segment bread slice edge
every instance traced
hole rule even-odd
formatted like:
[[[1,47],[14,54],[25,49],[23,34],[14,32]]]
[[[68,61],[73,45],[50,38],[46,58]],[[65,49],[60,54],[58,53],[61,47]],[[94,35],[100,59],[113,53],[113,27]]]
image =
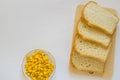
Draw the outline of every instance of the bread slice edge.
[[[79,22],[77,25],[77,30],[76,30],[79,36],[83,38],[83,39],[88,41],[95,42],[97,44],[99,44],[106,48],[110,45],[111,39],[110,40],[108,44],[108,45],[94,39],[89,38],[83,35],[79,32],[78,26]],[[81,20],[82,19],[78,20],[81,21]]]
[[[119,20],[118,16],[117,16],[113,14],[109,11],[107,10],[109,12],[113,15],[117,17],[118,20],[113,31],[111,32],[108,31],[99,26],[92,23],[85,18],[84,11],[87,5],[91,3],[96,3],[94,4],[100,5],[98,4],[97,3],[93,1],[88,1],[90,2],[86,3],[82,9],[81,15],[83,15],[81,17],[84,22],[85,22],[92,27],[94,27],[100,29],[104,32],[109,35],[112,35],[115,31],[117,25],[119,21]],[[104,9],[104,8],[103,7],[103,9]]]

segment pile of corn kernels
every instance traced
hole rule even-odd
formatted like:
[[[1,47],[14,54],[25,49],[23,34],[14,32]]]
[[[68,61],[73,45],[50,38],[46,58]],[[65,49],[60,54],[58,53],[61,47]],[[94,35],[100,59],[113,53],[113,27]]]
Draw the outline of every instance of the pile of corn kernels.
[[[48,80],[54,69],[54,65],[55,67],[54,63],[50,62],[49,61],[48,57],[49,56],[45,55],[44,51],[38,50],[36,51],[31,55],[27,55],[26,58],[25,71],[26,69],[25,73],[33,80]]]

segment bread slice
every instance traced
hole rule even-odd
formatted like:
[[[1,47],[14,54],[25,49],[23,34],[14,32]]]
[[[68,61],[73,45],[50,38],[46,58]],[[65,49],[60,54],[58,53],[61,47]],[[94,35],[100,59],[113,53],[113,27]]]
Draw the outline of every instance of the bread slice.
[[[100,30],[99,30],[87,25],[86,23],[81,20],[80,20],[77,27],[77,31],[79,35],[80,35],[85,39],[96,42],[97,43],[99,43],[106,47],[108,47],[109,44],[111,40],[111,36],[108,35],[104,33]]]
[[[74,47],[77,52],[82,56],[84,56],[94,58],[98,60],[100,60],[100,61],[105,63],[107,59],[108,55],[111,45],[107,48],[105,48],[102,46],[98,44],[90,42],[91,41],[87,41],[81,38],[80,36],[76,35],[74,43]]]
[[[98,28],[102,30],[107,33],[112,35],[116,27],[119,20],[120,19],[109,11],[103,8],[95,2],[91,1],[87,3],[84,7],[82,13],[82,19],[86,22],[87,22],[88,25],[91,26]]]
[[[78,69],[79,70],[85,71],[94,72],[103,73],[104,71],[104,66],[105,64],[104,63],[97,60],[94,60],[94,59],[82,56],[80,56],[77,52],[73,51],[72,51],[71,55],[72,53],[71,57],[71,61],[74,67]]]
[[[80,56],[80,57],[84,57],[85,59],[89,58],[88,62],[89,61],[92,59],[88,57],[78,55],[78,54],[81,54],[75,51],[76,52],[73,52],[73,47],[75,39],[75,37],[77,30],[76,32],[77,28],[76,30],[78,22],[79,18],[80,20],[81,14],[81,10],[83,7],[83,5],[78,5],[76,9],[75,20],[74,24],[74,28],[72,40],[72,44],[70,54],[70,65],[72,65],[79,70],[81,70],[93,72],[101,72],[104,70],[101,68],[97,68],[97,70],[94,65],[94,67],[90,69],[89,67],[89,69],[87,68],[81,67],[79,66],[81,62],[77,59],[75,58],[79,57]],[[111,53],[114,54],[113,50],[111,51],[110,49],[111,52],[110,53],[109,60],[107,60],[107,65],[105,64],[105,66],[103,68],[105,67],[104,74],[104,75],[108,75],[113,73],[111,71],[114,69],[109,67],[112,67],[113,63],[112,64],[111,59],[113,62],[113,56],[111,54]],[[117,12],[113,9],[112,9],[108,8],[110,9],[106,8],[105,9],[110,11],[114,14],[117,15]],[[76,53],[77,53],[77,55],[79,56],[75,57],[73,57],[73,53]],[[113,43],[112,42],[112,47],[115,47],[113,45],[115,44]],[[92,70],[95,68],[96,70]],[[75,62],[73,60],[74,58]],[[95,61],[97,61],[96,58]],[[79,64],[78,66],[76,65]],[[111,55],[112,57],[110,57]],[[90,64],[89,62],[88,64]],[[104,65],[103,63],[102,64]],[[108,65],[109,64],[111,65]]]

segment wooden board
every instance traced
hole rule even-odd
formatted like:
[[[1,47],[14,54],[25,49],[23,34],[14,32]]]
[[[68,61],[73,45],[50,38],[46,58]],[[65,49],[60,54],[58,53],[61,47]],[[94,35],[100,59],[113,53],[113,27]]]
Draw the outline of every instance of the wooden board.
[[[113,73],[114,69],[113,71],[114,65],[114,56],[115,48],[116,30],[112,38],[112,44],[111,49],[109,54],[108,59],[105,66],[104,74],[97,74],[99,73],[90,74],[87,72],[79,71],[75,68],[74,67],[71,62],[71,57],[70,60],[70,66],[69,69],[70,67],[70,72],[77,75],[81,76],[82,80],[84,79],[85,80],[99,80],[97,79],[104,80],[110,80],[112,77]],[[81,14],[81,12],[83,5],[78,5],[76,9],[75,17],[74,24],[74,28],[72,41],[72,45],[73,47],[73,43],[76,32],[76,27],[78,26],[76,26],[78,21],[79,21]],[[115,9],[106,8],[104,8],[110,11],[115,15],[118,13],[114,10]],[[72,46],[71,48],[71,52],[72,52]],[[71,55],[71,53],[69,54]]]

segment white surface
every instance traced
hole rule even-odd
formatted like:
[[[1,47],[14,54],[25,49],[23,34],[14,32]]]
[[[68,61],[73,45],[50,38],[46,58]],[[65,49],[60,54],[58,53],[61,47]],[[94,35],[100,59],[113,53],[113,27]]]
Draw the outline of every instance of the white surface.
[[[21,66],[22,60],[25,54],[31,50],[38,48],[41,48],[47,50],[53,54],[56,60],[56,72],[54,76],[54,80],[80,80],[81,78],[77,75],[70,73],[69,68],[69,58],[73,31],[74,19],[75,11],[77,4],[87,2],[87,0],[0,0],[0,80],[24,80],[22,76],[21,70]],[[120,80],[120,75],[119,77],[120,71],[120,62],[119,64],[120,59],[119,56],[120,56],[119,52],[120,46],[120,23],[119,26],[117,30],[117,39],[115,58],[115,67],[114,71],[113,80]],[[114,8],[118,11],[120,16],[120,0],[96,0],[96,1],[105,6],[109,7]]]

